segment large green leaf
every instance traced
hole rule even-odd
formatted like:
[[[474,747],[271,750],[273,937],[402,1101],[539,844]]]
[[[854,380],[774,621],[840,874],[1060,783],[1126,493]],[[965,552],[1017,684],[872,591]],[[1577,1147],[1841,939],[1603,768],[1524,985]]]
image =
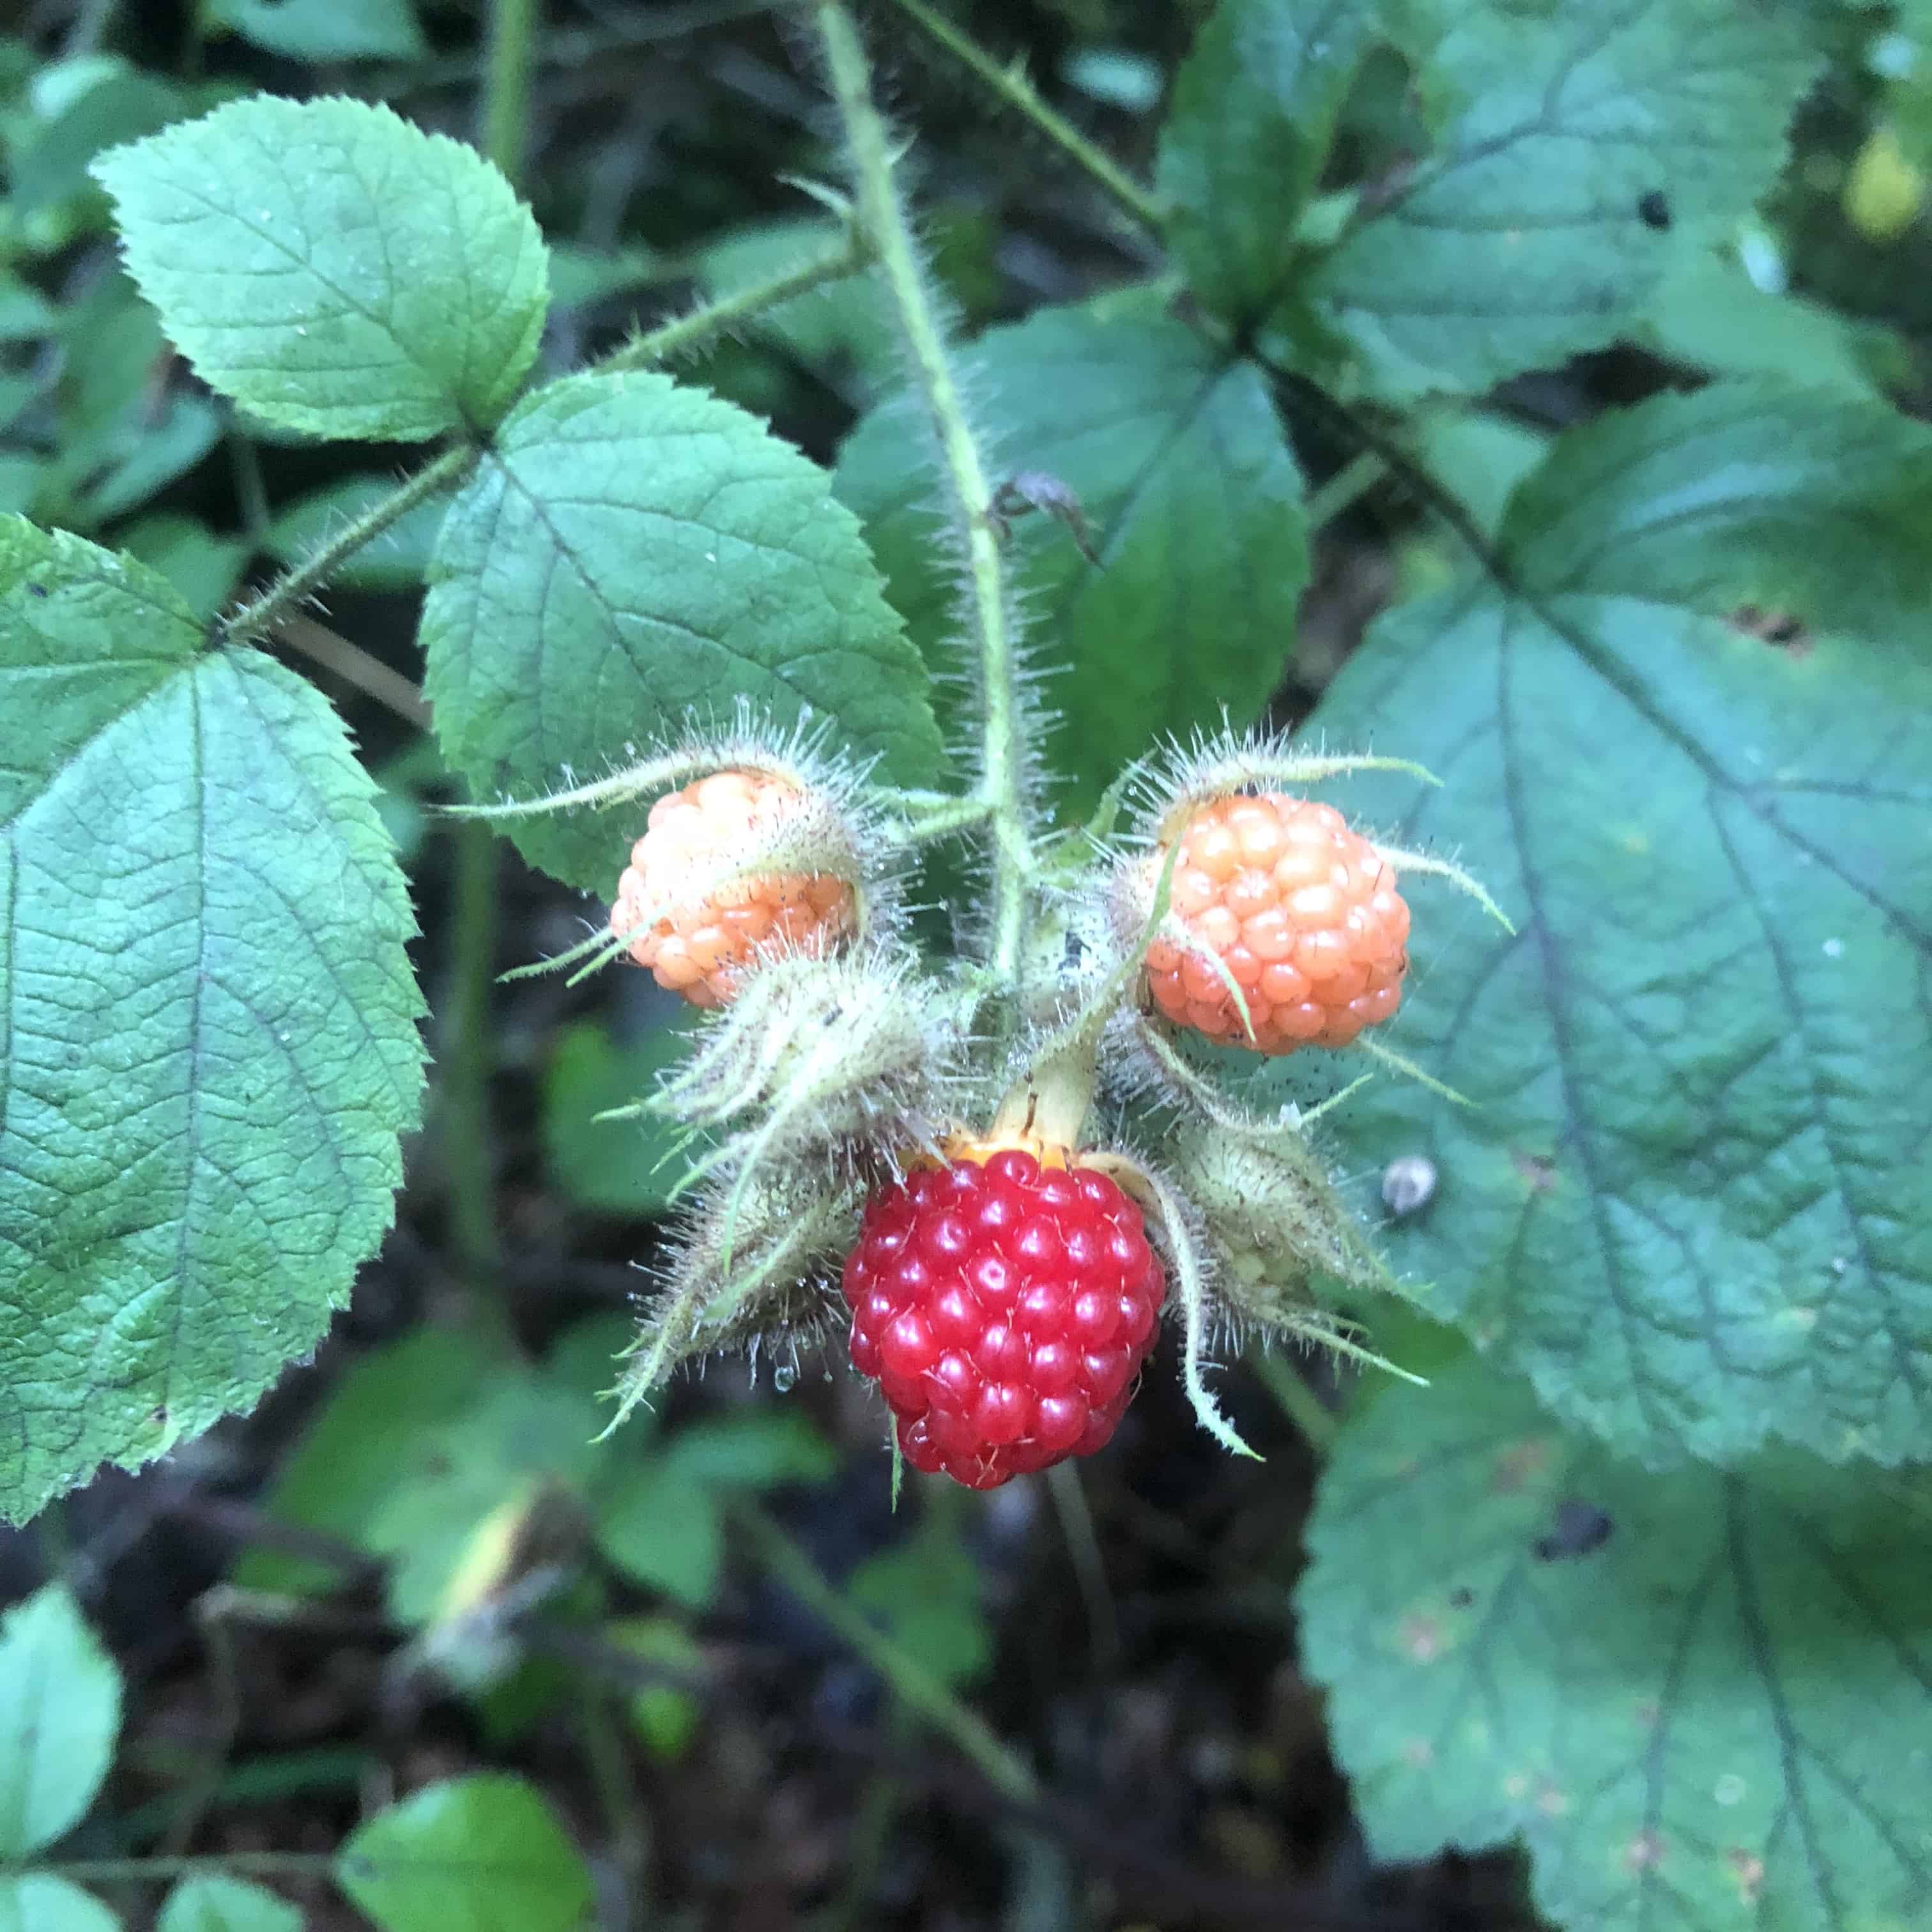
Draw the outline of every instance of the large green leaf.
[[[1426,762],[1448,782],[1439,793],[1382,777],[1360,781],[1350,799],[1412,844],[1456,848],[1520,922],[1512,939],[1424,880],[1414,886],[1415,973],[1394,1042],[1477,1104],[1462,1110],[1401,1079],[1381,1080],[1335,1117],[1349,1163],[1370,1170],[1400,1154],[1429,1153],[1444,1177],[1434,1207],[1389,1231],[1391,1263],[1432,1284],[1434,1304],[1486,1348],[1524,1368],[1559,1412],[1661,1464],[1689,1454],[1727,1460],[1779,1436],[1828,1455],[1896,1461],[1932,1454],[1932,1220],[1923,1212],[1932,1114],[1932,623],[1923,574],[1932,536],[1932,435],[1875,406],[1752,383],[1661,400],[1563,436],[1505,514],[1498,564],[1513,589],[1479,578],[1393,613],[1376,627],[1312,721],[1333,744],[1364,742]]]
[[[631,761],[654,739],[706,721],[729,727],[740,698],[783,726],[812,714],[832,721],[836,744],[880,761],[884,775],[905,784],[931,784],[942,754],[923,667],[882,594],[878,573],[850,514],[832,499],[824,474],[748,416],[702,392],[650,372],[574,376],[542,389],[514,412],[444,521],[422,624],[429,694],[444,749],[479,795],[530,797]],[[531,861],[574,884],[610,893],[641,820],[583,814],[510,820],[509,829]]]
[[[382,1932],[574,1932],[590,1912],[592,1897],[590,1874],[543,1798],[529,1783],[509,1776],[478,1774],[428,1786],[363,1824],[344,1844],[336,1860],[337,1880],[352,1900]]]
[[[1421,1390],[1391,1385],[1351,1420],[1324,1474],[1299,1596],[1306,1665],[1328,1688],[1330,1733],[1374,1851],[1396,1861],[1517,1840],[1528,1850],[1537,1904],[1564,1932],[1862,1932],[1925,1924],[1932,1914],[1932,1846],[1925,1829],[1932,1759],[1932,1490],[1922,1478],[1881,1480],[1786,1453],[1735,1474],[1700,1469],[1653,1477],[1555,1427],[1520,1384],[1470,1364]]]
[[[50,1584],[8,1612],[0,1626],[0,1860],[17,1861],[57,1840],[83,1817],[110,1767],[119,1726],[122,1685],[118,1671],[83,1621],[74,1599],[64,1585]]]
[[[1377,0],[1220,0],[1176,76],[1172,109],[1162,132],[1156,177],[1162,196],[1173,206],[1172,241],[1194,294],[1238,324],[1258,322],[1283,297],[1297,252],[1298,218],[1318,184],[1340,110],[1361,59],[1379,34]]]
[[[1042,311],[1018,326],[988,332],[959,358],[1000,478],[1042,472],[1077,493],[1100,562],[1089,563],[1061,524],[1040,513],[1016,519],[1009,548],[1037,664],[1054,674],[1045,694],[1059,722],[1046,734],[1046,766],[1067,782],[1076,803],[1090,800],[1159,734],[1257,716],[1282,675],[1308,565],[1300,478],[1258,369],[1225,356],[1138,294],[1100,304]],[[897,605],[937,669],[963,671],[956,568],[934,506],[944,496],[920,422],[901,398],[868,416],[844,446],[836,474],[840,494],[861,514]]]
[[[80,540],[0,520],[0,710],[14,720],[0,780],[0,1514],[19,1518],[108,1459],[134,1464],[256,1400],[289,1359],[310,1348],[388,1223],[400,1169],[398,1136],[416,1122],[421,1082],[420,999],[404,949],[413,927],[402,880],[339,721],[312,687],[257,652],[206,651],[189,609],[157,573]]]
[[[533,361],[546,310],[546,259],[535,220],[496,170],[463,145],[417,130],[386,108],[339,98],[301,103],[256,95],[106,154],[94,170],[114,200],[130,273],[160,313],[168,334],[208,383],[279,428],[334,437],[418,440],[466,427],[488,429],[507,410]]]
[[[1482,390],[1499,378],[1606,342],[1639,310],[1682,248],[1742,216],[1772,182],[1784,154],[1785,128],[1814,62],[1801,35],[1780,16],[1720,0],[1488,0],[1439,10],[1448,26],[1422,67],[1423,93],[1442,124],[1436,150],[1364,190],[1352,226],[1312,269],[1300,293],[1354,344],[1372,387],[1397,398],[1436,390]],[[1327,4],[1298,0],[1290,14],[1315,16]]]

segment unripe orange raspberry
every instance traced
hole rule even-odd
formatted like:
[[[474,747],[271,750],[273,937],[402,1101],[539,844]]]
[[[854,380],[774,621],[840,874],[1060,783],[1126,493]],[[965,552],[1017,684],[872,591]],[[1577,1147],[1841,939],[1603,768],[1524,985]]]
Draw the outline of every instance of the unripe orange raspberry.
[[[1194,944],[1190,946],[1162,938],[1149,948],[1146,969],[1153,1000],[1167,1018],[1217,1040],[1278,1055],[1308,1044],[1340,1047],[1394,1012],[1400,999],[1411,918],[1390,865],[1329,806],[1270,793],[1226,796],[1197,807],[1181,826],[1170,896],[1171,909]],[[1242,989],[1252,1037],[1224,980],[1209,955]],[[1151,861],[1156,877],[1166,848]]]
[[[782,832],[782,820],[800,811],[804,796],[794,782],[775,773],[736,767],[719,770],[656,801],[621,878],[610,924],[614,938],[630,938],[629,957],[652,970],[658,982],[701,1007],[717,1008],[733,998],[741,974],[765,950],[777,947],[820,955],[856,927],[856,896],[851,882],[832,873],[767,872],[718,881],[735,852],[754,850]]]

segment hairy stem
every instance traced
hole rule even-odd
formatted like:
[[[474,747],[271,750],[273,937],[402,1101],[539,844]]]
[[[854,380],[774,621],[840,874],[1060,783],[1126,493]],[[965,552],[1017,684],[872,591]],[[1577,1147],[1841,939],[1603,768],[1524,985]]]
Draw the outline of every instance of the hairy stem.
[[[1158,237],[1164,230],[1166,217],[1159,201],[1124,172],[1103,150],[1042,99],[1024,74],[1000,64],[922,0],[892,0],[899,11],[942,50],[965,67],[988,89],[1024,118],[1104,189],[1126,213]]]
[[[992,509],[992,491],[966,415],[904,209],[892,179],[892,141],[871,96],[871,73],[850,13],[838,0],[820,0],[817,15],[832,86],[851,154],[860,223],[874,250],[907,341],[915,385],[923,400],[941,454],[956,529],[964,549],[970,610],[981,672],[983,754],[982,796],[991,810],[994,838],[993,970],[1007,985],[1017,980],[1025,925],[1028,884],[1035,868],[1027,823],[1022,723],[1015,638],[1006,598],[1004,561]]]
[[[649,366],[668,360],[712,335],[774,307],[865,268],[872,255],[864,238],[855,230],[836,246],[799,264],[796,267],[704,306],[635,337],[591,365],[598,372],[612,372]]]
[[[286,610],[320,588],[350,556],[424,502],[459,483],[476,460],[476,452],[466,446],[450,448],[346,525],[304,562],[272,584],[220,625],[222,642],[239,643],[272,628]]]

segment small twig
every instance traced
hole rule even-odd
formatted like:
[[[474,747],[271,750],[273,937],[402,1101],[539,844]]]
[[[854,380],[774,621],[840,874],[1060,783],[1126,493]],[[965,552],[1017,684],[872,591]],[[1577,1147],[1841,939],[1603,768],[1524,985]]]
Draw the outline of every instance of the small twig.
[[[416,685],[352,643],[305,614],[286,610],[272,624],[271,638],[302,653],[380,704],[406,724],[421,731],[429,729],[430,708]]]
[[[650,1852],[650,1827],[605,1685],[587,1678],[579,1684],[578,1704],[584,1754],[611,1837],[611,1854],[624,1882],[615,1918],[620,1928],[639,1928],[648,1924],[652,1916],[646,1890]]]
[[[267,1877],[330,1876],[336,1864],[335,1855],[325,1852],[238,1852],[217,1855],[140,1857],[59,1861],[34,1864],[26,1870],[83,1883],[163,1882],[178,1878],[239,1874]]]
[[[254,548],[262,548],[272,520],[262,468],[255,443],[243,433],[230,411],[228,415],[225,436],[244,530]]]
[[[1157,200],[1126,174],[1106,152],[1042,99],[1022,71],[1000,65],[980,46],[920,0],[892,0],[899,11],[941,49],[964,66],[982,85],[1025,118],[1106,191],[1129,215],[1158,237],[1164,232],[1166,214]]]
[[[1086,1610],[1095,1670],[1100,1676],[1109,1675],[1118,1658],[1120,1646],[1119,1625],[1102,1551],[1077,1467],[1071,1461],[1056,1463],[1047,1471],[1048,1486]]]
[[[1331,1452],[1340,1431],[1339,1420],[1294,1367],[1281,1355],[1258,1352],[1249,1358],[1250,1365],[1318,1460],[1324,1460]]]
[[[1035,1774],[983,1720],[964,1705],[919,1662],[877,1628],[823,1577],[802,1550],[754,1505],[740,1502],[731,1513],[766,1569],[880,1675],[904,1704],[952,1742],[1002,1796],[1019,1804],[1034,1804],[1042,1795]]]
[[[1357,454],[1306,499],[1305,513],[1307,526],[1311,532],[1318,530],[1360,500],[1389,473],[1390,466],[1386,458],[1376,449],[1364,449]]]

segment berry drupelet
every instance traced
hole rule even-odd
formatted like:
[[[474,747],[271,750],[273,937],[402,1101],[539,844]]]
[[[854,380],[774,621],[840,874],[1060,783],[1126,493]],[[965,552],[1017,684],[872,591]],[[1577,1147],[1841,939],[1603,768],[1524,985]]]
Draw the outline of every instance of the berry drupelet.
[[[983,1490],[1069,1457],[1092,1454],[1110,1440],[1154,1340],[1166,1287],[1161,1264],[1146,1239],[1141,1212],[1109,1176],[1091,1168],[1047,1165],[1027,1148],[964,1142],[951,1148],[944,1166],[922,1166],[873,1195],[842,1279],[851,1313],[850,1359],[861,1372],[880,1382],[906,1460],[922,1472],[944,1472],[968,1486]]]

